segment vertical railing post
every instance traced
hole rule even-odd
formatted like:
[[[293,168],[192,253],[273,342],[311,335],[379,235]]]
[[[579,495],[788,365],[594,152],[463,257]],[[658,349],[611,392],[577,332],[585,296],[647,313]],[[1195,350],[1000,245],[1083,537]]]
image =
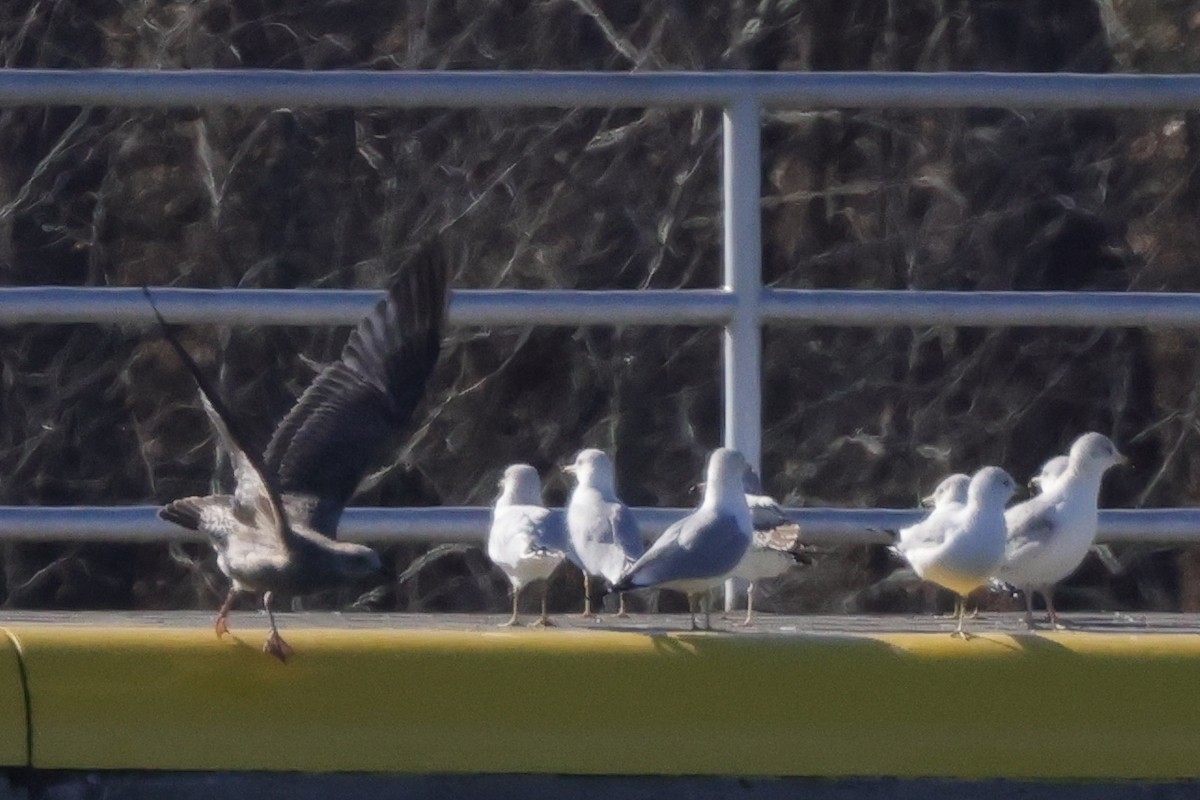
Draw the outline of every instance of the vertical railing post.
[[[723,166],[724,276],[725,288],[736,296],[736,310],[724,333],[724,444],[741,451],[755,470],[761,466],[761,335],[760,302],[762,286],[761,193],[761,107],[756,97],[736,97],[723,111]],[[740,582],[732,579],[726,582],[725,609],[732,610],[740,593]]]

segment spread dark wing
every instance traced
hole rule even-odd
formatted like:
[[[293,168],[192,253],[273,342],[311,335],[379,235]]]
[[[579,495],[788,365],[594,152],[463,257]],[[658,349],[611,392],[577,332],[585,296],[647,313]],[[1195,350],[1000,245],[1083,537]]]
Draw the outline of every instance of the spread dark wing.
[[[276,430],[266,450],[265,465],[277,478],[280,492],[314,497],[309,525],[328,536],[334,536],[339,515],[369,468],[378,463],[392,444],[393,434],[407,421],[423,395],[438,356],[446,303],[446,267],[439,249],[428,246],[402,270],[384,298],[359,324],[346,343],[339,360],[325,368],[307,389]]]
[[[277,537],[277,543],[282,546],[286,544],[285,519],[280,496],[261,460],[243,445],[248,440],[218,393],[170,329],[157,308],[148,288],[143,287],[143,291],[158,321],[164,337],[192,376],[200,392],[203,406],[214,429],[233,458],[236,484],[234,499],[234,510],[243,514],[251,514],[256,528]]]

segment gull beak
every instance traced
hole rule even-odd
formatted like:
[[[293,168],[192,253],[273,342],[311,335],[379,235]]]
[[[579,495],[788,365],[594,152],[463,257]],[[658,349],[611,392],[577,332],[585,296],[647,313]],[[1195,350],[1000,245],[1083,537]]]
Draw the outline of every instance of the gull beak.
[[[935,499],[933,495],[928,495],[920,499],[920,505],[924,507],[933,507]]]
[[[691,487],[689,491],[694,494],[701,494],[705,491],[706,485],[706,481],[702,481],[695,484]]]
[[[1027,490],[1031,492],[1037,491],[1040,486],[1041,481],[1038,477],[1034,477],[1029,480],[1026,486]]]
[[[568,474],[573,475],[577,473],[578,469],[575,464],[568,464],[561,467],[562,471]]]
[[[1119,466],[1131,466],[1131,463],[1128,457],[1118,452],[1116,455],[1116,464]]]

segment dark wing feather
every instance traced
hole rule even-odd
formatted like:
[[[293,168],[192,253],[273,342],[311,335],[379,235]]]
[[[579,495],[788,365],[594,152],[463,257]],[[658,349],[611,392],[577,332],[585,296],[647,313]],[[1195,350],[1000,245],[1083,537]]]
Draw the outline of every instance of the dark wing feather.
[[[148,288],[143,286],[143,291],[157,319],[164,337],[194,379],[200,392],[205,410],[214,428],[233,457],[237,482],[237,501],[255,508],[271,532],[277,534],[280,545],[287,545],[287,531],[281,497],[261,459],[244,445],[248,440],[219,394],[174,334],[159,311]]]
[[[282,492],[316,497],[308,524],[332,537],[341,512],[369,468],[380,461],[392,443],[392,434],[407,421],[421,398],[438,357],[446,303],[446,267],[438,247],[427,247],[403,269],[386,296],[359,324],[346,343],[339,360],[322,371],[277,428],[266,450],[266,466],[276,475]]]

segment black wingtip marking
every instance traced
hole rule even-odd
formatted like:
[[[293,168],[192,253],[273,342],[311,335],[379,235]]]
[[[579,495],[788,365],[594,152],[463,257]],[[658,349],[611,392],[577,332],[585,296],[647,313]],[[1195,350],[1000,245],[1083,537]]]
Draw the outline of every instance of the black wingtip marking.
[[[201,521],[199,510],[191,499],[183,499],[174,501],[159,509],[158,516],[162,519],[190,530],[199,530]]]

